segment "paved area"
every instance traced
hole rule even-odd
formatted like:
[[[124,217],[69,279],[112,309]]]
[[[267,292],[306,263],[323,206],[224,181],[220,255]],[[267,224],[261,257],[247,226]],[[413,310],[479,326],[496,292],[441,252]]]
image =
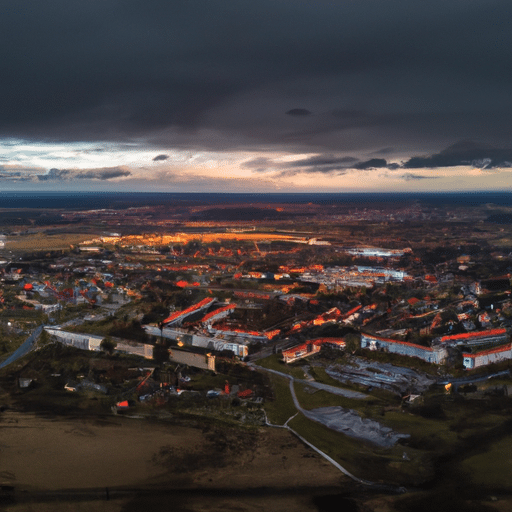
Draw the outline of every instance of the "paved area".
[[[350,382],[366,386],[382,388],[397,394],[402,395],[407,393],[420,394],[427,390],[430,386],[436,382],[435,378],[425,373],[408,368],[395,366],[387,363],[383,363],[367,361],[361,358],[351,358],[350,364],[338,365],[332,365],[326,368],[326,374],[343,383]]]
[[[382,425],[378,422],[368,418],[362,418],[356,411],[336,406],[319,408],[308,411],[302,411],[305,416],[326,426],[331,429],[345,434],[351,437],[368,441],[378,446],[385,448],[389,448],[393,446],[401,439],[405,439],[411,437],[407,434],[402,434],[395,432],[390,428]]]

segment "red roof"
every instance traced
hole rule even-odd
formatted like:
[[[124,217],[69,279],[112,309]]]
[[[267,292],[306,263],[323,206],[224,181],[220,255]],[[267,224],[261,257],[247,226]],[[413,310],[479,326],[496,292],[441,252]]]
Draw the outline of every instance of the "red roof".
[[[283,351],[283,356],[288,355],[293,355],[297,352],[300,352],[306,350],[308,345],[312,343],[310,342],[308,342]]]
[[[468,353],[463,353],[463,357],[467,357],[474,358],[487,355],[494,353],[498,353],[503,352],[510,350],[511,350],[512,346],[511,344],[506,344],[508,345],[504,345],[494,348],[477,352],[472,354]]]
[[[345,342],[343,338],[329,337],[324,337],[326,338],[321,338],[313,340],[314,345],[315,344],[325,344],[323,343],[331,344],[335,344],[341,346],[345,346]]]
[[[297,352],[300,352],[306,350],[308,345],[312,345],[319,346],[325,343],[338,344],[336,345],[345,346],[345,342],[340,338],[319,338],[314,340],[310,340],[304,343],[286,350],[283,350],[283,356],[288,355],[293,355]]]
[[[201,322],[205,322],[219,314],[226,311],[233,310],[237,307],[236,306],[235,304],[230,304],[228,305],[211,312],[204,316],[201,320]]]
[[[366,335],[365,333],[365,336],[381,341],[385,341],[384,342],[397,344],[409,346],[432,352],[434,352],[432,348],[408,342],[391,339],[377,337],[372,335]]]
[[[183,315],[191,313],[213,303],[216,300],[211,298],[206,298],[194,305],[193,305],[186,309],[181,311],[176,312],[171,315],[163,321],[164,324],[168,323],[178,318]]]
[[[223,325],[218,327],[216,325],[215,329],[218,331],[223,332],[233,332],[242,334],[246,334],[256,336],[263,336],[264,334],[258,331],[244,330],[241,329]]]
[[[483,331],[474,332],[458,334],[454,335],[450,335],[442,337],[440,341],[442,342],[451,341],[462,339],[468,339],[481,337],[496,336],[506,334],[506,328],[500,328],[499,329],[495,329]]]
[[[276,329],[262,333],[270,340],[276,336],[280,334],[281,330],[279,329]]]
[[[345,313],[344,317],[347,318],[356,312],[363,307],[361,306],[363,305],[358,305],[346,313]]]

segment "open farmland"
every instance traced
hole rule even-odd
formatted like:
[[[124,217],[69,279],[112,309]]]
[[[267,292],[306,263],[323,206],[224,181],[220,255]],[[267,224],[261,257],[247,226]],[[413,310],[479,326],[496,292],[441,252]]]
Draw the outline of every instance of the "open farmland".
[[[4,252],[9,251],[17,253],[26,252],[60,250],[69,250],[71,246],[75,246],[86,241],[95,238],[92,234],[70,233],[48,234],[44,232],[29,234],[22,234],[15,236],[9,236],[6,241]]]

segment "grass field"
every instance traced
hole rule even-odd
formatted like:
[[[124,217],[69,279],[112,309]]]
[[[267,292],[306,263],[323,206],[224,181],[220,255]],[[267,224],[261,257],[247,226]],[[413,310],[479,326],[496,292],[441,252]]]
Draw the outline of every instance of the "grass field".
[[[339,406],[346,408],[355,409],[363,411],[368,407],[369,403],[365,400],[354,399],[332,394],[326,391],[310,387],[306,384],[295,383],[295,392],[300,404],[303,408],[308,410],[320,407]]]
[[[301,366],[292,364],[292,365],[284,364],[281,357],[279,354],[275,354],[262,359],[261,359],[256,362],[259,366],[277,371],[291,375],[297,379],[301,379],[305,378],[305,374],[301,364]]]
[[[52,250],[69,250],[70,246],[79,244],[87,240],[95,239],[95,235],[89,234],[64,233],[53,235],[48,235],[42,231],[38,233],[16,236],[17,237],[8,236],[4,251],[21,252]]]
[[[474,485],[491,489],[496,489],[512,491],[512,483],[510,476],[512,473],[512,436],[508,436],[492,444],[485,452],[470,457],[466,459],[460,464],[460,468],[470,479]]]
[[[285,378],[274,375],[270,375],[273,390],[275,399],[272,401],[267,401],[264,406],[267,416],[269,422],[278,425],[282,425],[292,416],[297,412],[292,399],[289,387],[289,380]]]
[[[357,477],[377,482],[393,483],[399,485],[416,485],[431,478],[433,470],[432,462],[428,453],[406,447],[408,457],[404,458],[404,447],[397,445],[389,449],[381,449],[334,431],[299,414],[289,424],[291,428],[338,462],[349,471]]]

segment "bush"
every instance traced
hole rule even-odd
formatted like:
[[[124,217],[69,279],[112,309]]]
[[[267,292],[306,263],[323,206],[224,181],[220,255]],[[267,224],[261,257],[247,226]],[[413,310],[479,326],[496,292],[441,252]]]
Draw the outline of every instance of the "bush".
[[[105,352],[112,354],[115,349],[117,345],[117,343],[109,337],[106,337],[101,341],[100,345],[100,349]]]

